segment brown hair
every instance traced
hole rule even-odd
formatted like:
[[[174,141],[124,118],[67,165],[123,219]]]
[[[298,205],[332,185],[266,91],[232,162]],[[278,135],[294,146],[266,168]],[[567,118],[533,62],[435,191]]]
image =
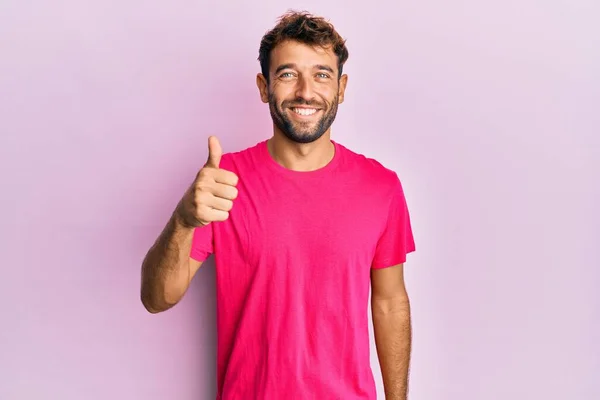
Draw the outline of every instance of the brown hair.
[[[307,12],[289,11],[279,18],[276,26],[265,34],[261,40],[258,59],[260,63],[262,75],[263,74],[268,83],[269,81],[270,53],[279,44],[287,40],[297,41],[312,46],[331,47],[338,59],[338,64],[339,78],[342,74],[343,65],[347,61],[349,54],[345,44],[345,40],[340,36],[331,23],[320,17],[315,16]]]

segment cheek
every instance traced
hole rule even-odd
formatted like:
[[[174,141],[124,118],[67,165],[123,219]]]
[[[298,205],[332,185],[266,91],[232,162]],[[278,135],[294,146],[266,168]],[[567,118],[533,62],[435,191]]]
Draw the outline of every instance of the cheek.
[[[273,85],[270,89],[269,93],[269,97],[274,100],[279,107],[281,103],[285,100],[290,98],[290,96],[289,91],[287,91],[282,87],[277,85]]]
[[[338,89],[337,87],[333,87],[327,86],[328,87],[324,87],[319,90],[319,95],[329,103],[332,103],[339,94]]]

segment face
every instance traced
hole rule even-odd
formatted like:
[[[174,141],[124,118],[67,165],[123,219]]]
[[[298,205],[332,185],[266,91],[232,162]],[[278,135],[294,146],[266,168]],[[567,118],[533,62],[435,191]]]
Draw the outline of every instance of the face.
[[[291,140],[298,143],[309,143],[318,139],[329,130],[336,116],[338,105],[343,102],[347,78],[346,74],[339,78],[336,55],[332,50],[309,46],[301,43],[288,41],[280,44],[271,51],[269,84],[261,73],[257,76],[257,82],[263,102],[268,103],[273,122],[278,130]]]

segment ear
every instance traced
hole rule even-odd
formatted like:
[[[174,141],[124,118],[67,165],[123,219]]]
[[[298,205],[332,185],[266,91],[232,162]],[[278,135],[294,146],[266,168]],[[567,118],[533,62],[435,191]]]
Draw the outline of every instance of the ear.
[[[259,90],[260,97],[262,102],[264,103],[268,103],[269,99],[268,92],[268,84],[266,79],[262,73],[258,73],[256,79],[256,83]]]
[[[343,103],[345,94],[346,87],[348,79],[348,75],[344,74],[340,77],[339,83],[338,96],[338,102],[339,104]]]

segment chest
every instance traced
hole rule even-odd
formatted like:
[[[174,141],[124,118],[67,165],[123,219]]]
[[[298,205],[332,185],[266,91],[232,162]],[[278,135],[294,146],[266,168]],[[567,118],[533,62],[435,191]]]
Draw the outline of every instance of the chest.
[[[377,197],[377,193],[367,189],[358,181],[338,179],[325,182],[288,182],[276,185],[258,184],[240,189],[237,218],[231,221],[236,231],[243,231],[246,235],[242,250],[250,264],[259,264],[271,260],[280,264],[308,265],[323,264],[345,268],[349,265],[358,265],[368,269],[372,260],[378,240],[385,224],[386,208],[381,206],[387,202]]]

